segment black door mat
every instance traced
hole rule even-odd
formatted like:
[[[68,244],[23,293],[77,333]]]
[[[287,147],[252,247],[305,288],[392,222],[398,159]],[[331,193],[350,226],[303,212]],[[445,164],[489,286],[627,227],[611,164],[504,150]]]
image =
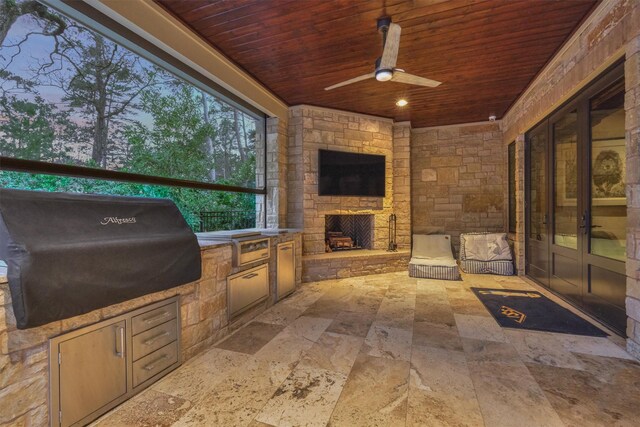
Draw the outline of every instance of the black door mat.
[[[498,323],[503,327],[590,336],[607,337],[607,333],[563,307],[550,300],[539,292],[535,291],[477,288],[470,288],[476,295],[489,311]]]

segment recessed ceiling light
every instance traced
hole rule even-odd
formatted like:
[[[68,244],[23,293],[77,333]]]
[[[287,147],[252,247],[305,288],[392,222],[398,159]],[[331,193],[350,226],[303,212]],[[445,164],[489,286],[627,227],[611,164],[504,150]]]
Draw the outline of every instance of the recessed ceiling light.
[[[404,106],[408,105],[408,101],[405,99],[401,99],[396,102],[396,105],[400,107],[404,107]]]

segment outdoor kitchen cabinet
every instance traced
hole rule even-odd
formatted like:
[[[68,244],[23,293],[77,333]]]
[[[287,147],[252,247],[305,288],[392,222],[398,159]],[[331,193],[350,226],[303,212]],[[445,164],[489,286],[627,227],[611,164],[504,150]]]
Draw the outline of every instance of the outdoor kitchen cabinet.
[[[228,277],[228,295],[229,318],[235,317],[265,300],[269,294],[269,275],[268,264],[265,263],[259,266],[241,272]]]
[[[125,344],[125,320],[108,323],[98,329],[64,341],[59,344],[58,363],[60,381],[59,396],[60,408],[64,408],[64,413],[60,409],[58,415],[62,426],[69,426],[81,420],[88,414],[92,413],[125,395],[127,391],[127,386]]]
[[[50,417],[52,426],[85,425],[148,386],[180,364],[180,349],[179,340],[180,322],[178,297],[174,297],[62,335],[50,340]]]
[[[277,282],[276,293],[276,298],[279,300],[288,295],[295,290],[295,246],[293,241],[288,242],[277,244],[277,274],[276,278]]]

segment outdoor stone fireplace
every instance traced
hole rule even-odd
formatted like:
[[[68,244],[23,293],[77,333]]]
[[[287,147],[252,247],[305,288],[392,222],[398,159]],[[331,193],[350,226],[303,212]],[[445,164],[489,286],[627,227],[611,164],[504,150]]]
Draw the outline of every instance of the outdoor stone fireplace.
[[[343,250],[368,249],[372,249],[374,220],[374,215],[358,214],[356,215],[325,215],[325,252],[331,252]]]

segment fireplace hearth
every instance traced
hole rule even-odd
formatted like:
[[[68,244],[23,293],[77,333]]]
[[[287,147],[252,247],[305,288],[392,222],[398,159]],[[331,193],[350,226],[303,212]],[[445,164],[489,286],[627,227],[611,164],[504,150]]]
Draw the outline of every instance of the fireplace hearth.
[[[373,219],[373,215],[325,215],[325,251],[329,252],[364,249],[372,249]]]

